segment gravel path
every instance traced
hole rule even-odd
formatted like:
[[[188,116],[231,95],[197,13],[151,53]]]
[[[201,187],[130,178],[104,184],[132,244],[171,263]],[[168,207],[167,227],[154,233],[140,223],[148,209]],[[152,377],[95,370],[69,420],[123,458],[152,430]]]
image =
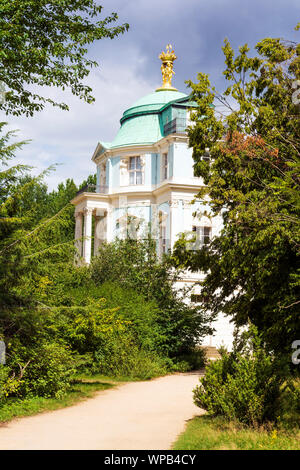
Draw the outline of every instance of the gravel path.
[[[202,410],[194,406],[192,398],[192,390],[198,382],[199,373],[185,373],[167,376],[149,381],[127,383],[106,391],[98,393],[95,397],[68,408],[39,414],[34,416],[17,419],[0,427],[0,449],[5,450],[15,449],[36,450],[56,449],[63,450],[75,449],[136,450],[140,449],[149,450],[159,449],[164,450],[170,449],[178,434],[184,430],[186,422],[194,416],[202,414]]]

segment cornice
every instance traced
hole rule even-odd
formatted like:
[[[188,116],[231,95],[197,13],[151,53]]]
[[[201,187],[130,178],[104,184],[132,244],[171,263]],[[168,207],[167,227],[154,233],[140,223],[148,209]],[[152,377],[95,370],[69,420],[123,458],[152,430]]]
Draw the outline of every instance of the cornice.
[[[116,156],[125,157],[133,156],[139,154],[156,153],[160,153],[160,149],[166,145],[170,143],[177,142],[188,143],[188,136],[184,135],[176,134],[171,134],[164,137],[158,141],[152,144],[143,144],[133,145],[108,149],[98,156],[97,155],[99,148],[103,148],[99,142],[96,148],[92,157],[92,159],[96,164],[103,160],[105,160],[110,157]]]
[[[80,194],[71,200],[71,203],[76,206],[81,202],[87,200],[101,201],[110,203],[112,199],[122,196],[133,197],[156,197],[161,194],[165,192],[172,191],[185,191],[192,192],[194,196],[197,194],[203,185],[194,183],[178,183],[171,181],[167,180],[158,186],[154,186],[150,189],[132,191],[132,185],[130,190],[123,189],[115,192],[110,192],[107,194],[98,193],[84,192]]]
[[[78,205],[81,201],[89,199],[90,200],[103,200],[104,202],[108,202],[109,198],[109,195],[107,194],[95,193],[87,192],[83,192],[73,198],[70,202],[74,205]]]
[[[170,181],[167,181],[162,184],[154,189],[153,192],[154,195],[157,195],[166,191],[167,190],[188,190],[192,191],[196,193],[204,186],[199,184],[178,183]]]

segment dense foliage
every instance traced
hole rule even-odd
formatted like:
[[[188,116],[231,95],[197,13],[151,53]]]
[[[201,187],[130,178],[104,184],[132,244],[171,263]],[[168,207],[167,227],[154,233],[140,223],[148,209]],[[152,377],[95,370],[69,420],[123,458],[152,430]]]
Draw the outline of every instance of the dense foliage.
[[[299,306],[299,247],[300,241],[299,204],[300,110],[296,90],[300,75],[300,44],[267,37],[256,45],[257,56],[248,56],[249,48],[245,44],[236,56],[227,39],[223,48],[226,67],[223,73],[229,85],[222,95],[211,85],[208,76],[202,73],[198,75],[198,83],[190,83],[193,97],[198,105],[194,115],[195,123],[189,130],[190,144],[193,148],[195,174],[202,177],[206,185],[199,194],[199,198],[207,200],[207,216],[221,215],[224,225],[222,233],[196,253],[188,250],[184,238],[178,244],[174,256],[175,264],[195,270],[201,269],[207,274],[203,286],[203,296],[213,316],[222,311],[234,318],[236,326],[246,325],[249,320],[258,327],[268,350],[281,354],[288,354],[289,363],[292,342],[300,337]],[[208,147],[210,151],[210,161],[202,157]]]
[[[91,266],[92,278],[96,284],[109,280],[117,283],[127,289],[131,289],[143,296],[145,300],[154,302],[157,306],[157,322],[161,337],[161,344],[157,346],[160,351],[170,357],[181,357],[189,353],[202,338],[211,332],[208,316],[197,306],[190,305],[183,301],[185,292],[176,288],[176,281],[180,276],[180,270],[174,270],[168,257],[162,260],[158,259],[155,242],[151,239],[137,240],[126,239],[117,241],[111,244],[103,244],[100,248],[97,256]]]
[[[87,46],[94,41],[104,38],[114,38],[128,29],[128,24],[111,26],[118,18],[116,12],[99,20],[103,8],[93,0],[0,0],[0,80],[6,87],[6,99],[0,106],[6,113],[17,115],[22,114],[31,115],[35,112],[43,109],[46,103],[68,110],[67,104],[57,102],[44,94],[42,87],[57,87],[61,89],[69,88],[73,94],[89,103],[94,101],[91,88],[84,83],[84,79],[89,75],[91,68],[97,66],[96,62],[87,58]]]
[[[237,338],[232,353],[222,352],[222,358],[208,365],[205,377],[200,379],[200,385],[194,389],[194,400],[196,405],[207,410],[210,415],[223,416],[228,420],[237,420],[245,424],[256,426],[266,422],[276,422],[283,412],[282,391],[284,383],[289,392],[290,402],[297,402],[299,395],[295,394],[291,383],[285,384],[284,374],[281,368],[287,368],[287,364],[283,362],[278,362],[275,357],[266,352],[256,330],[252,327],[247,333],[243,333],[240,338]]]

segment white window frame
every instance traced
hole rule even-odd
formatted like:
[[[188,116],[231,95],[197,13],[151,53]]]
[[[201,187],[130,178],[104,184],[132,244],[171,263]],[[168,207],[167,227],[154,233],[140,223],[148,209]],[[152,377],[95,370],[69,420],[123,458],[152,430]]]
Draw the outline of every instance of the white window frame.
[[[203,226],[194,226],[192,227],[192,231],[196,233],[196,240],[194,243],[195,250],[196,249],[200,248],[207,244],[209,244],[212,238],[212,227],[207,225]]]
[[[167,253],[168,249],[167,238],[167,227],[166,220],[167,216],[166,215],[163,211],[159,211],[159,252],[161,256],[166,253]]]
[[[168,179],[169,169],[169,157],[167,152],[163,153],[162,154],[162,181]]]
[[[128,166],[129,184],[130,186],[139,185],[143,184],[143,177],[142,160],[141,156],[130,156],[128,160]],[[134,161],[134,165],[132,169],[131,167],[131,162]],[[138,174],[140,174],[140,182],[138,182]],[[131,182],[131,177],[133,180],[133,182]],[[136,163],[139,162],[139,165]]]

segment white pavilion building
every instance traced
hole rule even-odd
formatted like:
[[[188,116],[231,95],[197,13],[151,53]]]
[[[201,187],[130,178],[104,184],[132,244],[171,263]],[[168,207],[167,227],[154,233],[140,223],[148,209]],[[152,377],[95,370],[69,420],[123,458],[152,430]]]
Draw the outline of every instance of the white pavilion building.
[[[90,262],[92,256],[96,254],[101,242],[124,236],[143,236],[149,229],[157,241],[159,255],[171,249],[181,232],[195,232],[199,244],[205,243],[220,232],[222,221],[219,217],[213,218],[194,216],[195,211],[201,212],[202,205],[201,201],[194,202],[195,196],[203,184],[202,178],[194,177],[192,151],[189,147],[186,129],[189,124],[190,111],[196,106],[189,96],[176,90],[171,84],[173,72],[173,62],[177,57],[168,45],[167,50],[160,55],[163,80],[162,86],[152,93],[140,99],[124,112],[120,120],[121,126],[113,142],[99,142],[92,157],[97,169],[97,184],[91,193],[88,187],[78,193],[73,200],[76,221],[75,234],[79,254],[86,263]],[[217,347],[222,344],[231,349],[233,328],[227,318],[220,314],[218,319],[213,325],[216,330],[214,335],[205,339],[203,344]],[[180,283],[194,285],[197,280],[201,279],[201,273],[186,272]],[[199,294],[199,287],[195,285],[190,301],[196,301]]]

